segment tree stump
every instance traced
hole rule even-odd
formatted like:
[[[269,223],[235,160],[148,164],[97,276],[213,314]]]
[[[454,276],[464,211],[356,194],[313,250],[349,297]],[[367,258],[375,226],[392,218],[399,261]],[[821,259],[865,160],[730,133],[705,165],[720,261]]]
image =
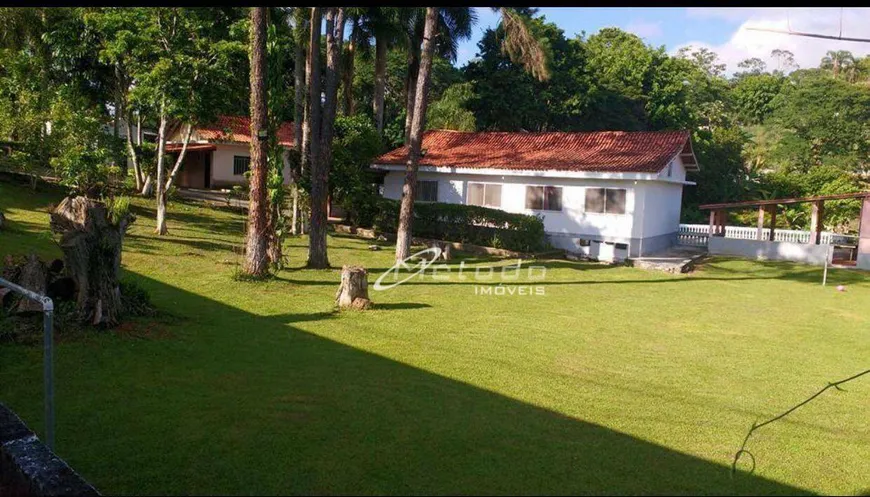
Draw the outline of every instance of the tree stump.
[[[94,325],[114,326],[118,323],[123,310],[118,279],[120,267],[123,237],[129,224],[135,219],[131,214],[125,214],[113,222],[107,207],[103,203],[82,196],[65,198],[51,215],[50,225],[53,232],[61,235],[59,243],[64,255],[66,269],[78,289],[76,301],[80,319]]]
[[[34,254],[27,256],[26,261],[21,267],[16,283],[20,286],[39,294],[44,295],[45,293],[47,276],[46,271],[46,265]],[[19,296],[19,300],[14,307],[13,312],[18,313],[39,312],[43,311],[42,303],[35,301],[23,296]]]
[[[357,266],[342,266],[340,287],[336,293],[336,302],[340,310],[349,308],[359,310],[369,309],[372,304],[368,296],[368,289],[367,272],[365,268]]]

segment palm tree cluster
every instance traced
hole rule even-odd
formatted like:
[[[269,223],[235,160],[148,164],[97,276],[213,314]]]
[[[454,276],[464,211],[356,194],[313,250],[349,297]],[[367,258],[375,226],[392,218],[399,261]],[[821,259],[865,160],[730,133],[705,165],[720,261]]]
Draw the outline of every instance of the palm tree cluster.
[[[296,7],[287,18],[292,20],[294,44],[294,122],[297,139],[295,146],[300,158],[300,174],[310,180],[310,218],[308,222],[309,248],[307,265],[311,268],[329,268],[326,240],[328,184],[336,116],[339,109],[347,116],[357,112],[352,88],[355,53],[369,54],[374,46],[375,81],[372,108],[375,128],[382,135],[384,131],[385,86],[388,50],[403,47],[409,55],[404,87],[406,107],[405,142],[408,147],[408,161],[402,198],[395,258],[402,260],[409,256],[417,171],[420,160],[433,58],[436,54],[455,62],[459,42],[470,37],[477,18],[473,8],[449,7],[405,8],[383,7],[358,8],[344,7]],[[269,211],[265,188],[257,186],[266,166],[265,153],[261,153],[259,135],[265,128],[266,118],[265,65],[257,62],[265,51],[266,36],[262,36],[260,24],[267,15],[266,8],[252,8],[250,46],[251,68],[252,182],[244,272],[252,276],[264,276],[268,271],[266,243],[258,240],[268,238],[266,216]],[[549,57],[546,44],[536,37],[528,22],[529,14],[522,9],[500,8],[504,30],[503,48],[513,61],[542,81],[549,77]],[[298,194],[294,193],[293,233],[297,230]],[[321,46],[325,39],[325,66],[321,61]],[[337,94],[340,84],[344,90],[342,95]]]

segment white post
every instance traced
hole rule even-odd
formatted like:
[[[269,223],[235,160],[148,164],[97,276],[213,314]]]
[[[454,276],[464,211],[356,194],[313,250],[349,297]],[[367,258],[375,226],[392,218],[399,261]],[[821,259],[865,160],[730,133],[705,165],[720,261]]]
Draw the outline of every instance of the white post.
[[[832,251],[833,247],[829,246],[828,254],[826,254],[826,255],[823,274],[823,286],[826,286],[826,284],[828,269],[829,261],[832,257]]]

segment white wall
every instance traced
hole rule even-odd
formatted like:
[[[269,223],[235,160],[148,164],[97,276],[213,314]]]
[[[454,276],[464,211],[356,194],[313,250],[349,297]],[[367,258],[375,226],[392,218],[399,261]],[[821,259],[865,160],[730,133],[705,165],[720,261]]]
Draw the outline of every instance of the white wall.
[[[830,263],[830,245],[820,245],[790,242],[775,242],[727,238],[719,236],[713,236],[708,239],[708,249],[711,254],[730,255],[762,260],[786,260],[819,265],[823,265],[826,260]]]
[[[647,188],[650,182],[638,182],[627,180],[607,180],[572,178],[519,177],[465,174],[447,174],[427,172],[419,172],[418,180],[438,180],[438,202],[467,204],[467,183],[474,182],[502,184],[501,209],[510,212],[543,215],[545,230],[550,234],[574,234],[598,236],[607,238],[632,239],[636,202],[636,192]],[[626,214],[585,213],[585,187],[626,188]],[[525,208],[525,189],[526,185],[543,186],[562,186],[562,212],[529,210]],[[404,180],[404,172],[390,171],[384,179],[384,197],[399,200]],[[680,216],[677,212],[676,223],[672,231],[676,231]],[[654,219],[658,214],[652,211],[648,216]]]
[[[211,168],[212,168],[211,178],[213,187],[220,187],[235,184],[242,184],[246,183],[246,177],[243,175],[233,175],[233,168],[234,156],[239,156],[250,157],[250,149],[248,144],[216,144],[216,150],[213,151]],[[290,184],[290,168],[285,154],[285,165],[283,173],[285,186]]]

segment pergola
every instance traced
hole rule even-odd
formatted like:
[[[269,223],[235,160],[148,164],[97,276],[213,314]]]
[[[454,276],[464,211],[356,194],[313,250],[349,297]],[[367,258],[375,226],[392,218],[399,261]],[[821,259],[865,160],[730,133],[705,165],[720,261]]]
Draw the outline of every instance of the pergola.
[[[859,268],[870,269],[870,191],[844,194],[797,198],[787,198],[701,205],[700,209],[710,211],[709,236],[725,237],[726,210],[738,209],[758,208],[757,241],[765,243],[775,241],[775,226],[778,206],[801,203],[812,203],[812,211],[809,244],[814,245],[820,245],[824,214],[824,202],[830,200],[863,199],[859,221],[859,231],[857,252],[855,263]],[[767,240],[764,239],[765,212],[770,214],[770,227]]]
[[[812,203],[810,244],[820,244],[824,213],[824,202],[828,200],[837,200],[862,198],[863,202],[861,212],[859,228],[859,239],[870,238],[870,192],[857,192],[853,193],[799,198],[789,198],[713,204],[705,204],[700,206],[700,210],[710,210],[710,236],[725,236],[725,214],[727,210],[753,208],[758,208],[757,240],[763,240],[763,232],[766,212],[770,213],[770,230],[768,236],[768,241],[774,241],[777,206],[801,203]]]

